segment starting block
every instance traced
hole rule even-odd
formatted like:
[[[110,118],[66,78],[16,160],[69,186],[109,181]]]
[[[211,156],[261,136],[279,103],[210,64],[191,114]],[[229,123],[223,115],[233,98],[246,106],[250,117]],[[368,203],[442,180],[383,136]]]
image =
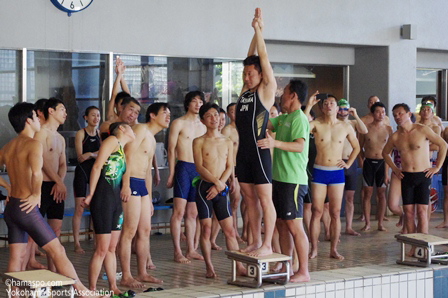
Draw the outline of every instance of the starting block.
[[[12,272],[3,274],[8,281],[7,287],[8,287],[7,293],[9,298],[11,297],[13,287],[17,287],[20,291],[25,293],[26,297],[52,297],[53,293],[52,288],[55,287],[70,286],[70,297],[74,298],[74,293],[73,284],[75,284],[76,280],[47,270],[29,270],[31,271]]]
[[[232,277],[228,280],[228,284],[257,288],[261,286],[263,281],[281,284],[283,285],[289,282],[290,274],[290,266],[289,262],[292,258],[290,256],[274,253],[270,255],[259,257],[253,257],[248,255],[248,254],[236,251],[226,251],[225,253],[230,260],[232,260]],[[241,279],[237,279],[236,268],[236,262],[241,262],[247,264],[247,276],[253,278],[253,280],[247,280],[247,278],[241,277]],[[280,262],[286,266],[286,272],[278,273],[269,273],[269,262]],[[277,279],[272,279],[276,277],[284,277]]]
[[[414,233],[412,234],[399,234],[395,235],[396,240],[401,243],[401,259],[397,260],[397,264],[412,265],[412,266],[427,267],[432,263],[441,264],[447,264],[447,255],[434,255],[435,251],[434,247],[437,245],[448,245],[448,239],[447,239],[432,235],[419,233]],[[416,251],[420,261],[406,261],[405,244],[411,245],[417,247]]]

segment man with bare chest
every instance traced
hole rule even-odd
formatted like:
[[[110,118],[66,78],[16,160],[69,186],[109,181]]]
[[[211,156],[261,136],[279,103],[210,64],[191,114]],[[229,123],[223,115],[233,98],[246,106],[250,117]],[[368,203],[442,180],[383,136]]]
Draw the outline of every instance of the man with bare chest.
[[[435,114],[435,110],[437,105],[437,101],[435,97],[433,96],[426,96],[421,99],[421,111],[424,106],[428,104],[431,104],[433,108],[433,115],[431,118],[431,125],[435,125],[440,127],[440,131],[442,131],[443,127],[441,119],[436,115]],[[421,113],[417,113],[415,114],[416,120],[416,122],[420,123],[422,121],[421,117],[422,117]],[[428,120],[427,118],[426,121]]]
[[[442,129],[439,125],[434,119],[435,117],[434,113],[435,109],[434,105],[429,101],[425,102],[423,102],[420,111],[418,115],[421,116],[417,118],[416,123],[421,123],[419,124],[425,125],[431,128],[437,135],[441,135],[442,131]],[[433,152],[434,151],[438,151],[438,150],[437,146],[430,144],[430,158],[432,158]]]
[[[230,207],[230,203],[227,197],[228,188],[226,183],[233,171],[233,145],[231,140],[224,136],[218,131],[219,121],[219,108],[216,104],[210,103],[206,103],[201,108],[199,114],[202,122],[207,127],[207,131],[203,136],[196,138],[193,142],[193,151],[196,168],[201,178],[197,184],[196,197],[196,202],[201,228],[200,246],[205,259],[206,267],[206,278],[217,278],[211,259],[211,242],[210,242],[212,223],[212,209],[225,235],[226,241],[227,249],[231,251],[239,250]],[[239,274],[244,274],[244,268],[240,262],[237,266],[237,270]]]
[[[195,199],[195,189],[192,185],[192,181],[198,174],[194,163],[192,141],[205,133],[205,127],[201,122],[198,116],[200,107],[205,103],[203,92],[197,91],[191,91],[185,97],[184,106],[186,114],[178,119],[174,120],[170,128],[168,144],[168,154],[169,176],[166,186],[169,188],[174,187],[174,208],[170,223],[171,236],[173,241],[174,249],[174,261],[181,263],[190,263],[190,259],[194,259],[203,260],[203,258],[194,248],[194,240],[196,228],[197,209]],[[180,245],[181,223],[184,216],[187,242],[187,252],[185,257],[182,253]]]
[[[397,131],[390,137],[382,152],[383,158],[392,169],[395,175],[402,180],[402,195],[407,233],[415,233],[415,211],[416,209],[418,222],[417,227],[417,232],[422,233],[428,233],[428,218],[427,214],[432,175],[437,173],[440,169],[446,156],[447,146],[446,142],[438,135],[428,127],[420,124],[413,124],[410,120],[411,115],[409,107],[405,103],[394,105],[393,111],[393,115],[398,127]],[[429,156],[429,141],[440,148],[435,168],[431,167]],[[401,157],[401,169],[395,166],[391,158],[390,153],[395,146]],[[413,247],[408,255],[413,255],[414,249]]]
[[[376,96],[370,96],[368,99],[367,104],[368,110],[369,108],[369,113],[362,117],[361,119],[366,125],[372,122],[373,122],[373,115],[371,111],[370,113],[372,105],[377,102],[380,102],[380,99]],[[390,120],[388,116],[386,115],[384,118],[385,124],[390,125]]]
[[[318,256],[317,245],[320,232],[320,221],[323,211],[325,199],[328,193],[331,220],[330,229],[331,246],[330,253],[330,257],[340,260],[345,258],[337,252],[337,246],[339,239],[341,227],[340,216],[340,212],[344,189],[344,169],[350,168],[360,151],[358,142],[353,127],[349,124],[337,119],[337,115],[338,109],[336,97],[329,97],[318,102],[323,114],[323,115],[310,123],[310,131],[314,134],[317,153],[313,170],[312,189],[312,216],[310,226],[311,250],[309,257],[314,258]],[[345,139],[349,139],[348,140],[353,149],[347,161],[342,160],[342,153]],[[315,97],[309,100],[316,100]]]
[[[47,224],[38,210],[38,205],[42,206],[41,195],[41,185],[43,177],[42,168],[45,156],[42,143],[33,138],[41,128],[38,118],[34,109],[34,105],[30,103],[19,103],[10,109],[8,117],[18,136],[13,139],[0,150],[0,165],[6,165],[11,185],[9,193],[9,201],[5,209],[4,216],[8,229],[9,256],[7,272],[14,272],[23,271],[28,235],[45,250],[46,254],[54,261],[54,265],[59,273],[75,280],[74,286],[79,296],[86,296],[91,295],[80,281],[72,264],[67,257],[64,249],[51,227]],[[62,103],[56,100],[48,100],[53,103],[48,110],[51,116],[46,115],[47,120],[57,128],[55,118],[63,123],[65,109]],[[8,186],[1,180],[0,186]],[[58,193],[60,199],[60,190],[55,188]]]
[[[250,219],[249,226],[253,239],[243,251],[253,256],[263,256],[272,254],[272,240],[275,227],[276,217],[275,208],[272,201],[272,163],[269,149],[262,149],[257,146],[257,141],[265,138],[270,109],[274,103],[277,84],[267,53],[265,42],[262,35],[263,27],[262,11],[257,7],[252,23],[254,35],[249,48],[248,56],[243,62],[243,80],[244,84],[236,106],[235,122],[237,127],[240,141],[237,154],[235,172],[239,180],[242,192],[246,201]],[[261,235],[261,222],[264,216],[264,240]]]
[[[135,140],[127,144],[124,149],[126,157],[127,169],[123,176],[122,185],[122,203],[124,215],[124,219],[120,241],[120,258],[123,274],[121,282],[122,285],[134,288],[144,286],[139,282],[144,282],[161,283],[162,281],[155,278],[147,273],[147,262],[149,255],[149,242],[151,226],[151,217],[153,213],[153,208],[151,196],[152,190],[152,171],[151,162],[154,156],[156,145],[155,135],[163,129],[168,128],[170,121],[170,111],[167,103],[154,103],[148,107],[146,114],[146,123],[133,125],[133,129],[136,136]],[[137,267],[138,274],[136,279],[133,278],[130,270],[131,248],[132,240],[136,234],[136,241]]]
[[[357,185],[357,175],[358,163],[356,158],[355,160],[350,168],[344,170],[345,177],[344,196],[346,201],[345,204],[346,228],[345,234],[359,236],[360,234],[352,229],[352,225],[354,213],[354,197]],[[339,108],[337,118],[342,121],[351,125],[355,131],[360,135],[367,134],[367,128],[359,117],[355,108],[351,107],[349,103],[344,99],[342,99],[337,102]],[[343,159],[346,163],[353,149],[350,143],[345,138],[342,156]],[[348,117],[351,114],[356,120],[349,120]]]
[[[437,135],[441,135],[442,129],[436,121],[434,121],[435,116],[434,114],[435,110],[435,106],[433,105],[431,101],[422,101],[422,105],[420,109],[419,116],[420,116],[416,122],[427,126],[433,130]],[[434,160],[434,153],[438,151],[438,147],[434,144],[430,143],[430,160],[431,164]],[[428,220],[430,220],[432,212],[432,206],[430,200],[428,207]]]
[[[34,139],[40,142],[43,147],[43,167],[42,171],[43,175],[42,189],[40,211],[43,217],[47,216],[48,222],[50,226],[58,238],[60,236],[66,196],[67,191],[64,183],[64,179],[66,175],[67,168],[66,164],[65,141],[61,134],[57,132],[58,127],[65,122],[67,115],[65,106],[61,100],[54,98],[50,98],[45,104],[43,112],[46,120],[40,131],[36,132]],[[49,269],[54,272],[56,271],[53,261],[48,255],[47,257]]]
[[[131,97],[124,97],[121,103],[122,110],[117,118],[103,122],[100,127],[100,131],[101,139],[103,140],[109,136],[109,128],[112,123],[117,122],[122,122],[126,123],[132,127],[136,122],[141,109],[141,105],[135,98]]]
[[[388,173],[389,169],[382,156],[382,151],[388,139],[392,133],[392,128],[384,123],[385,112],[385,106],[381,102],[377,102],[370,107],[375,121],[371,123],[367,124],[368,134],[360,136],[361,156],[364,160],[363,167],[363,211],[365,219],[365,225],[361,231],[370,231],[370,225],[371,199],[374,185],[377,187],[378,231],[387,231],[383,225],[384,216],[386,209],[386,187],[389,181]]]

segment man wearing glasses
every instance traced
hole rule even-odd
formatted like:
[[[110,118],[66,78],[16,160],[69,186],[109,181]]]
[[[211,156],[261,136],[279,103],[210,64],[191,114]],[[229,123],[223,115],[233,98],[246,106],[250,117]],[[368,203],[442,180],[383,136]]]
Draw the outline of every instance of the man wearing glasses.
[[[345,233],[349,235],[358,236],[361,234],[353,230],[352,225],[354,213],[354,196],[357,184],[357,173],[358,163],[356,158],[350,168],[344,170],[345,181],[344,194],[346,201],[345,205],[346,225]],[[355,108],[351,107],[347,100],[341,98],[338,102],[339,111],[338,109],[337,119],[343,121],[351,125],[357,134],[366,134],[368,131],[366,126],[358,115]],[[346,138],[344,142],[342,158],[346,163],[353,150],[352,146]],[[349,115],[353,116],[356,120],[349,120]]]

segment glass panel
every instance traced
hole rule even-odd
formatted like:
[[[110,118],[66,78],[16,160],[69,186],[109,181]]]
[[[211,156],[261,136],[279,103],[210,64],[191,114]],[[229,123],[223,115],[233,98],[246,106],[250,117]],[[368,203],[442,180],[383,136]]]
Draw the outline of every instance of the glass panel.
[[[105,92],[106,64],[106,54],[78,53],[53,52],[33,51],[28,51],[27,64],[27,102],[34,102],[41,98],[46,98],[55,97],[61,99],[64,103],[68,112],[67,119],[61,129],[65,131],[75,131],[85,126],[85,122],[83,118],[83,113],[88,106],[94,105],[100,107],[100,100]]]
[[[83,117],[85,109],[89,106],[93,105],[102,108],[100,104],[103,94],[107,94],[106,89],[106,54],[82,53],[52,52],[36,51],[28,51],[27,62],[27,102],[34,102],[41,98],[46,98],[55,97],[62,100],[67,110],[67,118],[65,122],[59,129],[61,133],[66,139],[67,150],[66,151],[68,166],[76,165],[76,153],[74,147],[74,140],[75,132],[81,128],[85,127],[85,122]]]
[[[416,110],[417,114],[420,110],[421,104],[421,99],[426,96],[433,96],[437,97],[439,74],[442,71],[438,69],[417,69],[416,81]]]
[[[0,137],[0,148],[4,146],[7,142],[13,138],[16,134],[9,122],[7,115],[11,107],[18,102],[19,96],[20,68],[20,62],[21,56],[19,51],[11,50],[0,50],[0,128],[1,132]]]
[[[308,85],[308,96],[318,90],[322,93],[328,93],[333,95],[340,99],[343,95],[343,67],[339,66],[312,66],[288,64],[281,64],[273,63],[272,65],[277,83],[276,102],[280,104],[280,98],[283,93],[284,87],[288,84],[291,79],[300,79]],[[316,107],[313,110],[318,117],[322,112]]]
[[[225,60],[221,60],[194,58],[182,58],[164,57],[119,55],[126,67],[124,78],[130,91],[131,96],[139,100],[144,108],[139,115],[139,122],[145,122],[145,110],[147,106],[155,102],[169,102],[171,109],[171,119],[173,120],[183,115],[185,112],[183,104],[185,96],[189,91],[200,90],[204,92],[206,101],[213,101],[225,108],[232,98],[236,99],[240,92],[242,84],[241,74],[242,66],[241,62],[236,63]],[[166,132],[164,131],[156,136],[158,142],[163,142],[166,140]],[[222,82],[230,82],[231,85],[225,84]]]

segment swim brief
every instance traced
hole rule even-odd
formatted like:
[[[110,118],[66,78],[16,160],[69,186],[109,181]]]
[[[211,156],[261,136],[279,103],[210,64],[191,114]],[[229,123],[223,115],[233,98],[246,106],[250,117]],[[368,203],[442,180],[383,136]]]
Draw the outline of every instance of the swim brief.
[[[148,193],[145,182],[145,179],[130,177],[130,181],[131,195],[134,196],[138,196],[143,197],[148,195]]]

